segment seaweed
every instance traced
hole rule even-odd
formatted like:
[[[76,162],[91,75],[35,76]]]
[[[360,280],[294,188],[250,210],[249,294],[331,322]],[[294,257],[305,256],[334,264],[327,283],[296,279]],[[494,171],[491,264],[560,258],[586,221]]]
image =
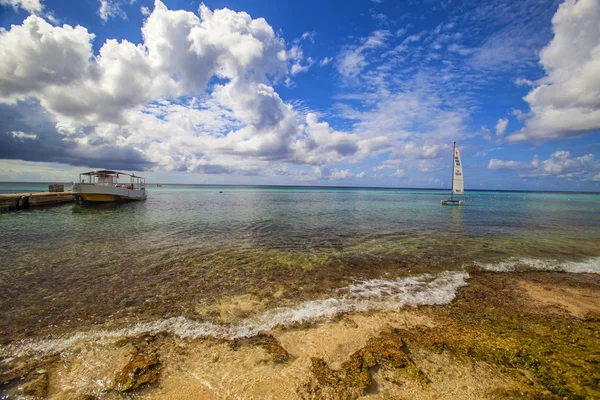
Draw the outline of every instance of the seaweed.
[[[395,374],[405,371],[406,375],[422,384],[426,383],[427,379],[410,358],[405,351],[405,345],[401,338],[397,329],[381,332],[379,337],[369,339],[366,346],[351,355],[342,365],[340,370],[331,369],[322,358],[311,358],[311,371],[317,382],[309,388],[309,393],[319,397],[324,397],[340,399],[354,399],[366,393],[373,384],[372,373],[376,368],[391,371]]]
[[[513,278],[505,275],[483,273],[474,276],[469,286],[463,289],[453,304],[431,308],[429,312],[436,319],[437,327],[423,327],[401,332],[408,343],[425,347],[439,352],[447,350],[474,360],[482,361],[502,367],[504,371],[524,384],[537,387],[536,396],[547,396],[551,394],[572,399],[600,398],[600,323],[594,319],[580,320],[564,314],[533,307],[517,288]],[[555,283],[568,277],[564,275],[536,275],[536,279],[549,279]]]

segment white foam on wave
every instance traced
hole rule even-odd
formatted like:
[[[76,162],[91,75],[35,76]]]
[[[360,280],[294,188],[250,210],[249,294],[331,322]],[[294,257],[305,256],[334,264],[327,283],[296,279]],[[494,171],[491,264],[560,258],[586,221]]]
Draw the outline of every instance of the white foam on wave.
[[[480,267],[486,270],[494,272],[506,272],[529,271],[551,271],[558,272],[581,273],[600,273],[600,257],[596,257],[580,262],[562,262],[555,260],[549,260],[525,258],[510,258],[504,261],[496,263],[475,263]]]
[[[343,290],[345,294],[331,298],[304,302],[295,307],[275,308],[253,318],[249,318],[236,325],[229,326],[191,320],[184,317],[176,317],[150,322],[137,324],[133,327],[114,330],[104,330],[78,333],[66,338],[23,341],[0,348],[0,356],[11,357],[33,354],[52,354],[61,352],[82,341],[86,342],[118,337],[133,337],[148,334],[152,335],[166,333],[185,339],[193,339],[207,337],[230,339],[254,336],[260,332],[272,329],[278,326],[288,326],[301,323],[330,319],[342,313],[375,310],[390,310],[405,306],[431,305],[448,303],[454,299],[457,289],[467,284],[468,273],[461,271],[445,271],[436,275],[428,274],[395,280],[377,279],[356,282]]]

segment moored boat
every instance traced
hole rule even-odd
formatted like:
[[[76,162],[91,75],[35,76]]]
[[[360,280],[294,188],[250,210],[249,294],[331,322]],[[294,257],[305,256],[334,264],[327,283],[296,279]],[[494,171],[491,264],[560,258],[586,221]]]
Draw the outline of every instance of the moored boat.
[[[72,192],[76,199],[87,202],[104,202],[145,200],[147,198],[145,186],[145,178],[117,171],[105,170],[98,170],[80,174],[79,178],[79,182],[73,184]],[[124,177],[129,177],[129,182],[118,181]]]
[[[456,141],[454,141],[453,156],[453,164],[452,181],[451,198],[446,200],[442,200],[441,203],[443,205],[454,205],[459,206],[464,204],[464,199],[455,199],[454,196],[455,194],[460,195],[464,195],[464,179],[461,160],[459,151],[456,145]]]

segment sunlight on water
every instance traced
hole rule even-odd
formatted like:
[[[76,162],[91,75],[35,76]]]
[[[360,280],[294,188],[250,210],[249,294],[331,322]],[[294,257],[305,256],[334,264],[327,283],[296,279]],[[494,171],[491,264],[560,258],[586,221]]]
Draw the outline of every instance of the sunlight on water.
[[[589,262],[580,272],[592,272],[598,265],[592,258],[600,256],[600,195],[589,194],[471,192],[465,207],[443,207],[439,204],[446,192],[422,190],[168,186],[150,189],[146,202],[96,205],[68,205],[0,214],[2,241],[0,245],[0,333],[3,345],[25,337],[89,330],[99,325],[106,329],[121,329],[134,324],[181,317],[200,323],[237,326],[279,308],[293,310],[302,304],[336,298],[338,292],[359,282],[420,277],[445,271],[480,270],[560,269],[557,265]]]

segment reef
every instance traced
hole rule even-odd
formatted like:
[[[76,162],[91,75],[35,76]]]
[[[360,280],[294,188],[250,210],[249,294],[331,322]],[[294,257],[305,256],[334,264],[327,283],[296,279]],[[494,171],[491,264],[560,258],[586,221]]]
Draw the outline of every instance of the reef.
[[[428,380],[406,353],[404,343],[399,335],[399,330],[393,329],[387,332],[382,332],[379,337],[371,338],[365,347],[350,355],[349,359],[343,363],[340,370],[332,370],[322,358],[311,358],[311,371],[317,380],[309,387],[308,392],[313,396],[320,398],[354,399],[366,393],[373,384],[372,371],[376,368],[392,372],[392,376],[396,374],[404,373],[423,384]]]
[[[539,400],[600,398],[600,319],[597,312],[600,296],[600,276],[593,274],[572,274],[552,272],[510,273],[475,272],[450,304],[376,312],[354,313],[306,326],[283,327],[248,338],[231,340],[202,338],[182,339],[165,333],[135,337],[94,339],[75,343],[57,354],[11,356],[0,360],[0,398],[53,399],[198,398],[224,398],[247,397],[331,399],[349,400],[365,397],[393,399],[471,398]]]

